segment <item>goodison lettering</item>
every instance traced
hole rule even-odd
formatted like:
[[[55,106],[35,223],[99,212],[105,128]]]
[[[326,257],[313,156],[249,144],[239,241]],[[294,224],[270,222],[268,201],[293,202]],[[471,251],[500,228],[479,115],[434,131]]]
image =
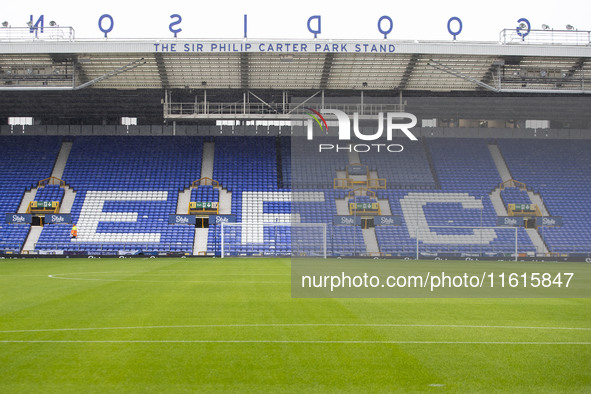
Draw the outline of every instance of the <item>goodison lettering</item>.
[[[355,47],[355,52],[394,52],[396,47],[392,44],[357,44]],[[377,28],[378,32],[383,35],[384,40],[393,31],[394,23],[391,17],[387,15],[383,15],[378,19]],[[315,39],[322,33],[322,15],[313,15],[308,18],[306,25],[308,31],[313,34]],[[113,30],[115,22],[113,17],[109,14],[102,14],[98,20],[98,28],[103,33],[106,39],[109,33]],[[453,37],[453,41],[462,32],[463,24],[460,18],[455,16],[447,19],[447,30]],[[180,26],[183,20],[181,15],[176,13],[169,16],[172,21],[168,24],[168,28],[175,38],[184,30]],[[524,40],[531,30],[531,24],[527,18],[521,18],[517,20],[516,33]],[[44,32],[44,15],[40,15],[36,22],[33,24],[34,17],[30,14],[30,33],[37,35]],[[244,38],[248,38],[247,29],[247,14],[245,14],[243,21]],[[452,30],[451,22],[456,22],[457,30]],[[384,29],[384,21],[388,23]],[[526,28],[522,28],[522,24],[526,24]],[[104,23],[106,19],[107,23]]]

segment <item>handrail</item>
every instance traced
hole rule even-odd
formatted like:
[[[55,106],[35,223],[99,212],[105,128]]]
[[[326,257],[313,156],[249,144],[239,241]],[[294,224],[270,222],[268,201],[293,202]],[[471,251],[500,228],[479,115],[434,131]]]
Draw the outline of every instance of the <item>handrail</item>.
[[[66,186],[66,182],[56,177],[51,177],[38,181],[38,187],[43,187],[49,185],[59,185],[60,187],[64,187]]]
[[[210,178],[206,177],[204,177],[192,182],[191,187],[192,188],[197,188],[200,186],[212,186],[215,188],[220,188],[219,182]]]
[[[504,182],[499,185],[500,190],[503,190],[508,187],[517,187],[521,190],[523,191],[527,191],[527,187],[525,183],[511,179]]]
[[[352,189],[357,186],[361,186],[370,189],[387,189],[387,178],[370,178],[366,180],[354,180],[350,178],[333,178],[333,189]]]

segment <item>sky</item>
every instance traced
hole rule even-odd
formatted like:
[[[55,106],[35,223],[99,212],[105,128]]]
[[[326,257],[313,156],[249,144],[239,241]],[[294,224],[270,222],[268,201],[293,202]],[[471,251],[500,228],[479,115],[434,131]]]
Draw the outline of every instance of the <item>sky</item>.
[[[540,29],[543,23],[559,31],[569,23],[579,30],[591,30],[589,15],[591,8],[587,0],[551,1],[540,0],[536,1],[524,0],[487,2],[475,1],[386,1],[382,0],[344,1],[299,0],[292,2],[287,0],[263,1],[252,0],[196,1],[170,1],[166,2],[110,0],[92,1],[69,0],[54,2],[31,0],[24,2],[7,2],[0,11],[0,21],[7,21],[13,27],[24,27],[32,14],[35,21],[43,14],[46,26],[53,20],[59,25],[74,27],[76,39],[102,39],[104,35],[97,24],[101,15],[108,14],[114,19],[113,29],[107,36],[111,39],[174,38],[168,26],[176,20],[170,16],[177,13],[183,20],[174,29],[183,29],[178,34],[178,39],[242,39],[244,34],[244,14],[248,15],[247,35],[249,39],[311,39],[315,37],[307,28],[308,17],[320,14],[322,21],[320,39],[384,39],[378,28],[378,19],[386,14],[393,20],[393,28],[387,39],[394,40],[445,41],[454,39],[447,29],[448,20],[454,16],[462,20],[462,31],[457,37],[457,41],[499,41],[499,32],[504,29],[515,29],[518,19],[527,17],[533,29]],[[103,28],[109,28],[109,20],[103,20]],[[456,21],[451,26],[455,32],[459,26]],[[388,23],[383,21],[383,29],[387,29]]]

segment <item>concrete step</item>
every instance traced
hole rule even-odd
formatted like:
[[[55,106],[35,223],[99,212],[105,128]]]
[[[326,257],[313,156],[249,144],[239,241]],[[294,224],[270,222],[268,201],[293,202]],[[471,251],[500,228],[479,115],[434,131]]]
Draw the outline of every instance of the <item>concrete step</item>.
[[[215,142],[205,142],[203,147],[203,151],[201,167],[201,178],[207,177],[208,178],[213,179],[214,156],[215,150]]]
[[[68,141],[67,142],[63,142],[59,153],[54,166],[51,176],[62,180],[64,170],[70,153],[72,148],[73,143]]]
[[[337,215],[348,215],[350,214],[348,205],[347,200],[343,199],[338,199],[336,200],[335,200],[337,211]]]
[[[31,228],[23,246],[22,251],[25,252],[30,252],[34,251],[36,243],[37,243],[43,228],[44,227],[38,226],[31,226]]]
[[[536,204],[540,210],[543,216],[550,216],[548,211],[540,195],[531,191],[528,190],[527,193],[532,203],[532,204]]]
[[[494,208],[497,215],[498,216],[506,216],[509,214],[508,213],[501,197],[500,190],[499,188],[498,188],[489,193],[489,197],[492,203]]]
[[[209,228],[195,228],[195,236],[193,248],[193,255],[197,255],[202,254],[207,252],[207,244]]]
[[[380,208],[381,215],[392,215],[392,213],[391,208],[389,204],[389,200],[385,199],[378,199],[378,203]]]
[[[374,227],[366,229],[362,229],[362,232],[366,248],[367,253],[371,255],[379,255],[379,251],[380,252]]]
[[[512,176],[508,168],[500,150],[497,144],[489,144],[488,147],[494,162],[496,166],[500,176],[503,182],[505,182],[512,179]]]
[[[231,214],[232,204],[232,192],[230,192],[223,188],[219,188],[219,208],[220,206],[219,212],[220,214],[225,215]]]
[[[537,230],[538,229],[528,228],[527,227],[526,232],[534,245],[536,247],[536,251],[539,256],[539,254],[548,255],[549,252],[542,238]]]
[[[29,205],[35,198],[38,188],[34,188],[29,191],[26,191],[24,194],[18,209],[17,213],[26,213],[27,209]]]
[[[349,164],[360,164],[360,157],[358,152],[352,151],[353,152],[348,152],[348,156]]]
[[[186,189],[178,193],[177,205],[176,214],[187,214],[188,212],[191,195],[191,188],[186,188]]]
[[[62,202],[60,206],[60,213],[71,213],[71,210],[76,196],[76,192],[72,189],[69,187],[67,185],[64,189],[64,196]]]

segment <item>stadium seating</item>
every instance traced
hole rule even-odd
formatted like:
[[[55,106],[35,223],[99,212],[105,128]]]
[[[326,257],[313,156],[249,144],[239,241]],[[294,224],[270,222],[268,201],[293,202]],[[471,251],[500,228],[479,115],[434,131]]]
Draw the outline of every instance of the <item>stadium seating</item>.
[[[335,197],[344,198],[345,192],[335,192],[332,187],[336,172],[333,165],[344,170],[348,162],[347,155],[343,152],[329,155],[329,166],[310,155],[292,157],[291,141],[287,138],[280,138],[280,149],[277,153],[277,139],[270,137],[219,137],[215,139],[214,179],[232,192],[232,212],[240,223],[251,223],[241,228],[231,228],[224,233],[224,243],[230,246],[224,252],[247,255],[264,254],[317,253],[319,237],[317,233],[305,234],[307,230],[275,226],[261,226],[256,223],[285,223],[293,220],[305,223],[324,223],[327,227],[327,246],[329,253],[352,254],[356,250],[366,252],[360,226],[332,228],[333,217],[336,213]],[[219,254],[221,250],[221,227],[211,224],[208,236],[208,252]],[[294,170],[294,162],[302,165]]]
[[[399,153],[393,153],[389,152],[385,149],[381,149],[380,152],[362,153],[359,154],[361,163],[367,165],[371,171],[377,171],[378,178],[385,178],[387,187],[392,189],[395,188],[418,189],[432,189],[436,187],[436,183],[433,177],[423,143],[422,141],[408,143],[407,140],[400,140],[394,139],[390,144],[401,144],[405,149]]]
[[[176,212],[178,193],[201,177],[202,137],[106,137],[75,137],[62,179],[77,192],[71,214],[79,229],[78,240],[70,240],[70,225],[46,225],[36,246],[39,252],[62,250],[66,252],[85,251],[92,253],[147,253],[166,252],[193,253],[194,227],[168,224],[168,215]],[[224,234],[228,252],[242,255],[318,253],[318,229],[274,226],[260,223],[285,223],[293,220],[305,223],[326,224],[328,253],[339,256],[366,252],[361,226],[333,226],[333,218],[337,213],[336,199],[351,202],[377,202],[370,196],[347,197],[350,190],[333,190],[333,179],[349,164],[347,152],[326,152],[321,155],[306,152],[287,137],[216,137],[213,178],[233,194],[231,211],[244,226],[230,229]],[[378,199],[388,201],[392,214],[402,216],[402,226],[377,226],[375,231],[380,251],[385,254],[414,255],[418,241],[420,253],[505,254],[513,250],[514,230],[476,229],[496,226],[496,214],[488,194],[502,182],[484,139],[453,139],[434,138],[404,145],[410,157],[395,153],[360,154],[360,162],[387,179],[388,189],[376,191]],[[587,156],[591,143],[584,141],[507,139],[497,142],[513,177],[541,195],[551,216],[563,216],[564,226],[538,229],[550,251],[561,253],[591,253],[591,211],[585,198],[590,178],[591,161]],[[6,164],[0,170],[0,207],[5,214],[17,211],[25,190],[35,186],[39,180],[49,177],[61,144],[60,137],[18,137],[1,137],[0,151]],[[10,225],[2,223],[0,227],[0,251],[17,253],[21,249],[29,231],[29,225]],[[211,186],[201,186],[191,191],[192,202],[219,202],[219,191]],[[61,201],[65,192],[57,185],[48,185],[38,189],[35,201]],[[500,191],[504,204],[532,202],[525,191],[510,187]],[[221,228],[212,223],[208,235],[208,252],[220,254]],[[533,252],[535,248],[524,229],[518,229],[519,252]]]
[[[378,197],[388,199],[392,213],[403,217],[403,226],[399,227],[385,226],[376,228],[378,243],[383,253],[399,255],[407,255],[415,252],[417,234],[419,238],[419,249],[427,253],[458,251],[465,254],[494,254],[512,252],[514,243],[514,235],[508,230],[486,230],[451,228],[430,228],[429,232],[417,228],[418,219],[424,217],[429,226],[484,227],[496,227],[496,213],[487,194],[502,182],[487,146],[487,141],[479,139],[427,139],[426,144],[433,161],[434,169],[442,189],[426,192],[424,190],[378,191]],[[536,249],[523,229],[518,229],[519,250],[523,252],[532,252]],[[488,239],[492,239],[483,247],[479,246],[481,239]],[[465,206],[457,202],[464,201]]]
[[[506,208],[507,204],[530,204],[532,203],[530,198],[526,191],[520,189],[516,187],[508,187],[501,190],[501,197]]]
[[[524,182],[529,189],[540,194],[547,209],[551,216],[561,216],[563,220],[563,227],[546,227],[538,229],[549,250],[555,253],[586,254],[591,253],[591,209],[589,195],[589,186],[591,179],[591,160],[589,153],[591,146],[591,141],[585,140],[526,140],[513,139],[509,140],[499,140],[498,144],[514,179]]]
[[[47,185],[42,187],[38,188],[34,201],[52,201],[50,202],[56,201],[61,203],[63,199],[64,195],[64,189],[57,185]]]
[[[209,185],[204,185],[191,190],[191,197],[190,202],[219,202],[219,190]]]
[[[77,137],[74,142],[62,179],[78,192],[72,208],[72,218],[78,227],[78,239],[70,240],[69,225],[45,225],[36,247],[41,251],[55,249],[67,251],[77,251],[82,250],[97,254],[174,252],[191,254],[194,240],[194,227],[168,224],[168,214],[175,214],[179,191],[191,186],[191,182],[200,178],[203,140],[197,137],[132,137]]]
[[[0,154],[2,162],[0,169],[0,212],[2,216],[2,224],[0,224],[0,252],[18,253],[22,248],[30,229],[30,224],[4,224],[5,214],[17,212],[25,191],[37,186],[40,180],[50,177],[53,167],[61,145],[61,139],[56,137],[5,136],[0,138]]]
[[[349,163],[347,152],[343,150],[339,151],[334,150],[328,151],[323,151],[321,155],[315,148],[299,140],[292,141],[285,139],[281,141],[290,148],[285,148],[281,153],[290,155],[283,160],[283,169],[289,179],[284,184],[290,184],[294,190],[311,189],[327,189],[333,187],[334,179],[338,177],[336,171],[345,171]],[[318,143],[337,143],[333,139],[320,139]]]

